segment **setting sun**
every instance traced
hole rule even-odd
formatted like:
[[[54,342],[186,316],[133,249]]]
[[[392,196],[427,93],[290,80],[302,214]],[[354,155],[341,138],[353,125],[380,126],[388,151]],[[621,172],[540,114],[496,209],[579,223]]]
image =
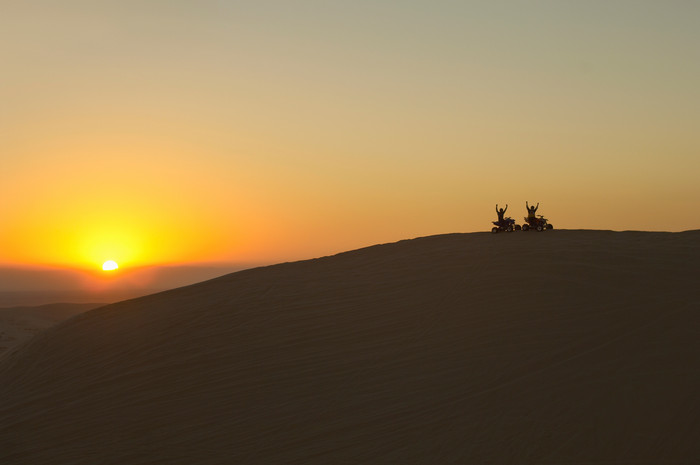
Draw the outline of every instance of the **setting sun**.
[[[118,264],[114,261],[112,260],[108,260],[102,265],[102,269],[106,271],[116,270],[118,268]]]

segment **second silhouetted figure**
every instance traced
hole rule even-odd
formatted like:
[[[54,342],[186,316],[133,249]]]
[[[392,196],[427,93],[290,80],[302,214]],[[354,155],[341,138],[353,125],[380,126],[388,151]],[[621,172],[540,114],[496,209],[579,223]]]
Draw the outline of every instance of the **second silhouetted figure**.
[[[536,214],[539,204],[538,202],[536,206],[529,206],[527,200],[526,202],[526,206],[528,213],[528,218],[527,216],[528,221],[530,220],[534,220],[536,217],[535,212]]]

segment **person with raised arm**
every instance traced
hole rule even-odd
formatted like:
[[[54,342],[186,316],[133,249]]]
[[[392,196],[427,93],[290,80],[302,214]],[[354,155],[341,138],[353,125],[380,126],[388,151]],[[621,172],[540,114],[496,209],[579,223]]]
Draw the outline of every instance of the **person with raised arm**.
[[[536,215],[535,214],[539,206],[539,201],[536,206],[529,206],[527,200],[526,202],[526,206],[528,213],[528,218],[527,216],[528,223],[530,220],[534,220],[536,219]]]
[[[503,225],[504,219],[504,215],[508,207],[508,204],[506,204],[506,208],[505,209],[501,208],[499,211],[498,204],[496,204],[496,210],[498,218],[499,225]]]

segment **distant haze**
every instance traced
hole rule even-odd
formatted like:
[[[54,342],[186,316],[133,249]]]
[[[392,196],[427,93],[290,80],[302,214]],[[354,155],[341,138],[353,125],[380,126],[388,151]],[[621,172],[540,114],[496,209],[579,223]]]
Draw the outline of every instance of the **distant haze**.
[[[40,305],[57,302],[99,302],[108,303],[157,292],[203,281],[253,266],[232,266],[186,267],[146,267],[129,270],[121,270],[113,274],[72,270],[37,268],[0,268],[0,308],[23,305]]]

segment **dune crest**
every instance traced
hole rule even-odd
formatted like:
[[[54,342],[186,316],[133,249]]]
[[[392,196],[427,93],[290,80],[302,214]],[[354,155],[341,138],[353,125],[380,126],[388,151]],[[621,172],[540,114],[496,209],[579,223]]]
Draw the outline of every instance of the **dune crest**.
[[[487,233],[441,235],[376,246],[323,258],[242,271],[202,283],[99,308],[55,326],[0,361],[0,464],[152,464],[297,463],[302,464],[385,463],[688,463],[700,456],[697,393],[700,389],[700,289],[700,231],[663,233],[590,231],[551,231],[491,235]]]
[[[7,351],[18,345],[23,343],[42,331],[56,324],[61,321],[83,312],[96,308],[105,304],[95,303],[57,303],[38,306],[23,306],[4,308],[0,308],[0,357]]]

